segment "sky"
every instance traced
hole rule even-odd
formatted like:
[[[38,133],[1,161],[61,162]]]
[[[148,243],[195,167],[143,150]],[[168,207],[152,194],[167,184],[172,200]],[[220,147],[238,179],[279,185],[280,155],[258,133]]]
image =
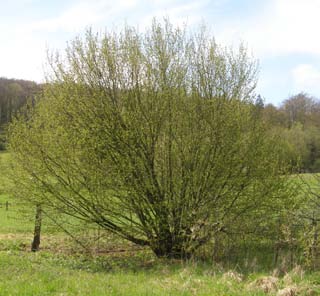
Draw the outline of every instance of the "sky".
[[[185,25],[194,29],[205,23],[213,34],[218,44],[236,47],[242,42],[246,45],[250,53],[259,63],[259,80],[256,91],[264,98],[266,103],[271,103],[278,105],[290,96],[302,91],[320,99],[320,36],[319,32],[320,24],[320,0],[173,0],[29,0],[0,0],[0,77],[32,80],[43,83],[46,69],[47,52],[57,50],[62,51],[70,40],[81,34],[89,27],[96,31],[100,32],[106,29],[115,30],[125,24],[136,26],[141,30],[149,26],[154,17],[161,19],[166,17],[177,26]]]

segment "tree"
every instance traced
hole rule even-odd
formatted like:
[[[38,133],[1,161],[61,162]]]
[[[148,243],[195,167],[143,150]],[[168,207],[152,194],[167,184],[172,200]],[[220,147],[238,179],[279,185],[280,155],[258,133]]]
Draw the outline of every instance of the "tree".
[[[299,159],[301,168],[302,170],[312,172],[319,172],[320,156],[319,150],[320,146],[319,130],[320,126],[319,116],[320,114],[319,101],[312,97],[304,93],[300,93],[293,96],[283,102],[281,108],[272,110],[265,108],[264,112],[265,118],[270,122],[271,126],[275,127],[278,125],[275,119],[276,114],[282,118],[282,129],[279,129],[275,132],[281,133],[288,143],[291,152],[288,156],[291,154],[292,161]]]
[[[305,93],[301,92],[302,93],[292,96],[288,99],[284,101],[282,105],[282,109],[284,112],[286,119],[287,125],[289,128],[298,122],[304,125],[308,122],[308,119],[313,112],[318,111],[318,107],[319,108],[315,99]]]
[[[266,123],[272,128],[278,127],[282,127],[282,128],[286,127],[286,117],[282,109],[278,109],[278,108],[271,104],[268,104],[264,107],[263,112],[263,118]]]
[[[100,37],[88,30],[84,39],[76,38],[67,49],[65,56],[57,56],[51,61],[53,76],[35,107],[11,125],[10,132],[10,147],[15,160],[16,194],[29,199],[35,203],[56,208],[60,211],[86,221],[92,222],[136,244],[149,246],[157,256],[176,257],[189,256],[218,232],[226,231],[248,214],[255,216],[259,208],[280,199],[284,182],[282,164],[275,141],[268,136],[257,114],[253,99],[256,80],[256,64],[248,56],[242,45],[237,52],[219,47],[205,30],[193,35],[179,28],[175,28],[166,20],[164,25],[154,21],[150,30],[142,35],[132,28],[126,28],[120,33],[107,33]]]

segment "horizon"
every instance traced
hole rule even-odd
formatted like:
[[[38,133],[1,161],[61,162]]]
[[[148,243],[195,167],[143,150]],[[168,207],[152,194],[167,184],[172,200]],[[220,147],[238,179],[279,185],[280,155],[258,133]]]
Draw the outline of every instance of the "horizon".
[[[85,29],[89,27],[98,32],[118,28],[126,24],[143,29],[150,26],[153,18],[161,19],[167,16],[173,24],[179,26],[186,24],[191,30],[205,23],[213,34],[219,45],[236,47],[243,41],[252,55],[259,62],[258,84],[255,92],[264,98],[266,104],[271,103],[277,106],[286,99],[302,91],[316,98],[320,97],[320,42],[316,38],[316,32],[320,22],[317,18],[317,12],[320,8],[320,1],[314,0],[275,0],[264,1],[244,0],[217,0],[181,1],[155,0],[151,1],[139,0],[120,0],[113,2],[106,0],[84,0],[80,1],[72,0],[43,2],[39,0],[14,0],[4,4],[0,14],[0,26],[1,30],[0,39],[0,77],[29,80],[39,83],[44,82],[46,57],[47,49],[61,51],[67,46],[67,42],[84,33]]]

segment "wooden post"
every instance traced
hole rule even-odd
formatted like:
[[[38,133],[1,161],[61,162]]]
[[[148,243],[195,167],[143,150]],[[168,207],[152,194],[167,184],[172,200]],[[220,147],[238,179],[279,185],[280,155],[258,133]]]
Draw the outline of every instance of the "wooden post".
[[[8,211],[9,207],[9,203],[10,202],[6,201],[6,211]]]
[[[31,251],[34,252],[39,251],[40,241],[41,228],[42,218],[42,212],[41,205],[37,203],[36,208],[35,222],[34,233],[34,237],[31,246]]]

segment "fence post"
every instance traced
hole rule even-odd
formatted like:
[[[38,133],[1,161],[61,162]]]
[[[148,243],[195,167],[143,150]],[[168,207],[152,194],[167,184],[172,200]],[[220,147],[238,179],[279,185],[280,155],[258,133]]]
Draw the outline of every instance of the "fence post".
[[[31,247],[31,251],[35,252],[38,251],[39,251],[40,241],[41,230],[42,218],[42,211],[41,204],[37,204],[36,207],[35,223],[34,232],[34,236]]]
[[[7,200],[6,202],[6,211],[8,211],[9,206],[9,202]]]

